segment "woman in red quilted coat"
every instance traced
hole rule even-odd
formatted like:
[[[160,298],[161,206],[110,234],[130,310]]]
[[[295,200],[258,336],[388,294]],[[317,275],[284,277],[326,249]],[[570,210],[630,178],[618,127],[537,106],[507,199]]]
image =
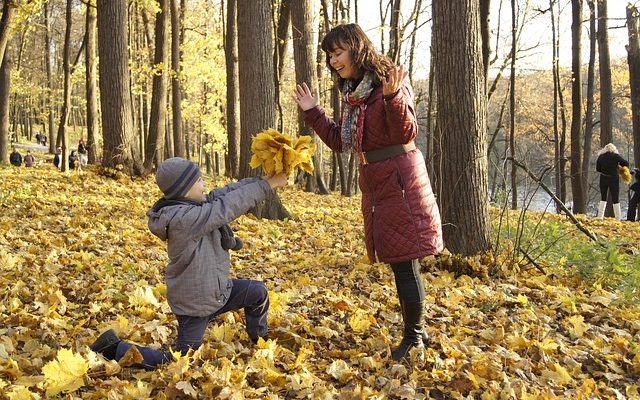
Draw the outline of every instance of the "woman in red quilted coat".
[[[297,86],[292,97],[304,113],[305,120],[332,150],[356,153],[360,162],[359,186],[362,192],[362,204],[367,252],[370,259],[388,263],[393,271],[404,322],[404,334],[400,345],[391,353],[393,360],[402,360],[411,348],[423,346],[429,340],[422,327],[425,293],[418,259],[439,253],[443,248],[440,215],[428,176],[423,156],[413,143],[418,131],[413,101],[413,91],[403,67],[394,65],[387,57],[377,52],[372,43],[357,24],[335,26],[324,38],[321,45],[326,54],[327,64],[336,79],[343,96],[342,120],[338,123],[329,118],[305,82]]]

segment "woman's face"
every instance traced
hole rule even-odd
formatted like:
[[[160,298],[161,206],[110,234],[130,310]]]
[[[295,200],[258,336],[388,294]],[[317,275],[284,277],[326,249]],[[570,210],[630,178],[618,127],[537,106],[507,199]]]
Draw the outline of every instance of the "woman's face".
[[[341,78],[346,79],[356,79],[360,77],[360,71],[355,67],[351,53],[351,51],[344,49],[340,47],[335,47],[329,54],[331,67],[338,73]]]

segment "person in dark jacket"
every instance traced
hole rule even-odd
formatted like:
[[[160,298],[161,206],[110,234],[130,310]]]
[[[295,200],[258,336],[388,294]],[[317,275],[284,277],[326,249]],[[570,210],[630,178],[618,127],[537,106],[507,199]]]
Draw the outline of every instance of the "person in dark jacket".
[[[165,272],[167,291],[167,300],[178,321],[178,335],[175,349],[184,355],[191,349],[196,349],[201,345],[208,323],[216,316],[231,310],[244,308],[247,333],[253,342],[267,338],[267,315],[269,300],[266,286],[260,281],[229,278],[230,264],[229,250],[241,248],[241,241],[234,237],[227,224],[242,215],[265,199],[273,188],[287,185],[287,176],[283,173],[267,178],[254,177],[241,180],[205,194],[205,187],[200,170],[193,162],[175,156],[161,163],[156,174],[156,182],[164,194],[147,213],[149,230],[156,236],[167,243],[169,262]],[[109,359],[120,360],[132,346],[136,346],[143,357],[142,367],[150,369],[174,359],[170,352],[135,345],[121,340],[112,328],[100,335],[90,348]]]
[[[385,56],[376,51],[372,43],[356,23],[336,26],[323,38],[321,46],[326,54],[326,61],[343,95],[342,119],[339,123],[334,122],[319,105],[317,95],[313,94],[305,82],[297,84],[292,97],[303,112],[305,120],[333,151],[353,152],[359,158],[359,185],[362,192],[362,204],[367,252],[370,260],[389,263],[394,275],[404,323],[403,339],[398,347],[392,350],[391,357],[395,360],[404,359],[412,347],[422,347],[428,340],[423,325],[425,291],[418,260],[426,256],[438,254],[443,248],[440,214],[429,180],[424,157],[414,144],[418,129],[413,99],[413,91],[403,66],[396,66]]]
[[[9,158],[11,164],[18,167],[22,165],[22,155],[16,150],[15,146]]]
[[[629,188],[633,193],[632,197],[630,198],[628,207],[627,216],[627,221],[636,221],[637,211],[638,205],[640,202],[640,168],[634,168],[630,173],[635,177],[635,181]]]
[[[25,154],[24,161],[25,167],[33,167],[35,163],[35,159],[34,157],[28,149],[26,156]]]
[[[62,169],[62,161],[63,163],[62,157],[63,159],[62,152],[62,148],[58,147],[56,150],[56,152],[53,159],[53,163],[56,168]]]
[[[603,219],[607,201],[607,194],[610,193],[612,201],[615,218],[619,220],[621,214],[619,200],[619,179],[618,166],[629,166],[629,162],[620,156],[616,147],[613,143],[608,143],[604,148],[599,151],[596,163],[596,169],[600,174],[599,186],[600,188],[601,200],[599,204],[597,217]]]

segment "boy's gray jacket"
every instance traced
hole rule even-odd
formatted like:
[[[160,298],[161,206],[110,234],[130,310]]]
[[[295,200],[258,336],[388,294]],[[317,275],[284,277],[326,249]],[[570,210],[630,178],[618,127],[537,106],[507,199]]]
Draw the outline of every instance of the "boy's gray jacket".
[[[230,261],[229,252],[222,248],[219,228],[242,215],[265,199],[271,188],[266,180],[259,178],[247,178],[210,192],[207,197],[207,201],[201,204],[185,204],[165,206],[156,211],[153,208],[147,212],[148,226],[152,233],[167,243],[168,256],[170,260],[165,273],[167,288],[167,300],[174,314],[190,316],[207,316],[219,310],[228,300],[232,287],[232,282],[229,278]]]

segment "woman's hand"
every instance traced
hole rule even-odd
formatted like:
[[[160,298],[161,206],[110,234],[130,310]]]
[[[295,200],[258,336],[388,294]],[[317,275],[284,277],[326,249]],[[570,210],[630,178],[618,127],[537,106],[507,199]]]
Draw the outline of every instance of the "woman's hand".
[[[318,95],[317,91],[315,97],[312,95],[310,90],[305,81],[301,85],[297,85],[292,96],[293,99],[304,112],[318,105]]]
[[[401,65],[391,68],[388,72],[387,77],[382,81],[383,87],[383,96],[387,97],[396,93],[400,89],[405,78],[409,74]]]

